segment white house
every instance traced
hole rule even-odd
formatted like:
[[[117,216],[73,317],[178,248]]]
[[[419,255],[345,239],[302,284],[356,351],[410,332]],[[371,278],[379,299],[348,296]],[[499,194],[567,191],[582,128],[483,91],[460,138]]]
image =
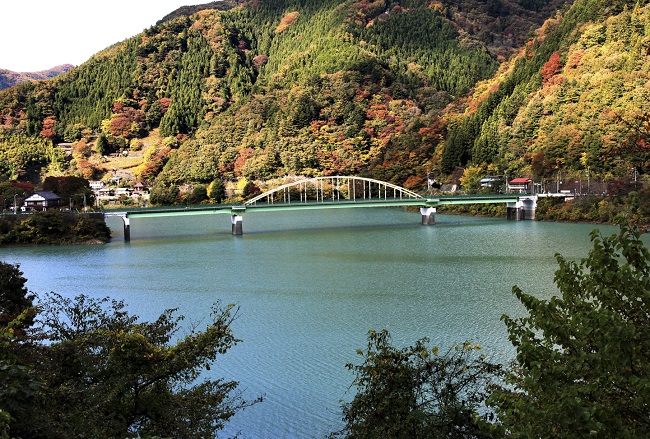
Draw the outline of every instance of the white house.
[[[51,207],[58,207],[60,203],[61,198],[57,195],[52,192],[46,191],[39,191],[24,200],[25,207],[33,209],[38,209],[45,210]]]
[[[104,182],[100,181],[90,181],[89,184],[91,188],[94,192],[96,192],[103,188],[105,186]]]

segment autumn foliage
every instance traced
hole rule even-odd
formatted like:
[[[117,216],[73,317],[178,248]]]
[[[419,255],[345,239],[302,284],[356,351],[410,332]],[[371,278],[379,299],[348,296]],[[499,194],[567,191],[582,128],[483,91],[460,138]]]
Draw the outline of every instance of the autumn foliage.
[[[299,16],[299,12],[295,11],[287,14],[281,19],[280,24],[276,27],[275,32],[276,33],[281,33],[285,31],[298,17]]]

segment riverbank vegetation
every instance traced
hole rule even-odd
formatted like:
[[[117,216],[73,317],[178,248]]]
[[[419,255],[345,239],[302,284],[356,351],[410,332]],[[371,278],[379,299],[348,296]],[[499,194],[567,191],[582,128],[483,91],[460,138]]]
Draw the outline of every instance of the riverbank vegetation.
[[[42,245],[93,244],[105,243],[110,241],[111,233],[104,220],[102,215],[97,216],[93,214],[75,214],[51,210],[46,211],[37,211],[27,215],[6,215],[0,216],[0,246]]]
[[[144,322],[127,312],[123,302],[79,296],[71,299],[52,293],[38,298],[27,290],[25,278],[17,265],[0,263],[0,438],[119,438],[139,437],[212,438],[235,413],[255,402],[243,400],[235,381],[201,379],[200,373],[238,342],[230,328],[238,310],[232,306],[215,305],[203,330],[195,326],[180,334],[183,317],[167,309],[155,321]]]
[[[505,204],[471,204],[467,205],[453,205],[441,206],[437,208],[437,212],[440,213],[456,215],[466,215],[499,218],[506,218],[506,208]]]
[[[638,184],[639,189],[635,190],[633,183],[627,184],[608,184],[608,191],[611,195],[588,195],[564,197],[538,197],[535,213],[535,220],[544,221],[595,223],[602,224],[616,224],[622,214],[633,223],[645,227],[650,226],[650,186]],[[438,213],[506,218],[506,204],[470,204],[468,205],[455,205],[441,206],[437,208]]]
[[[345,429],[334,436],[346,438],[520,438],[649,437],[650,429],[647,414],[650,395],[650,253],[641,240],[641,231],[623,225],[618,234],[606,237],[595,231],[590,235],[594,246],[587,256],[579,261],[569,261],[556,254],[559,266],[554,278],[560,294],[548,300],[539,299],[515,286],[512,291],[529,313],[525,318],[503,317],[511,341],[517,352],[514,363],[504,368],[489,364],[484,357],[471,355],[479,346],[468,342],[441,355],[437,346],[431,348],[424,340],[402,350],[392,346],[387,332],[371,332],[367,349],[359,352],[363,360],[360,365],[347,365],[356,375],[354,383],[357,393],[351,403],[342,405]]]
[[[615,223],[617,217],[623,214],[636,223],[646,226],[650,225],[650,188],[645,188],[639,191],[633,191],[621,196],[588,196],[578,197],[573,200],[566,202],[556,198],[540,198],[537,204],[536,219],[541,220],[570,222]]]
[[[592,250],[580,261],[570,261],[556,254],[559,267],[554,277],[559,293],[549,300],[539,299],[515,286],[512,291],[528,312],[523,318],[502,317],[517,355],[510,365],[491,364],[476,343],[466,342],[444,350],[424,339],[402,349],[393,345],[388,331],[369,331],[367,348],[360,350],[361,364],[348,363],[356,395],[341,407],[344,427],[331,437],[344,438],[426,438],[449,437],[457,438],[604,437],[648,438],[650,427],[647,418],[650,383],[650,255],[637,228],[623,225],[612,237],[591,232]],[[231,307],[214,307],[212,319],[203,332],[193,328],[174,343],[181,319],[168,309],[155,322],[142,322],[127,313],[122,302],[78,296],[72,300],[53,293],[37,298],[25,288],[26,280],[17,266],[0,262],[0,437],[182,437],[213,437],[237,411],[257,401],[243,401],[234,381],[196,381],[201,372],[238,342],[230,328],[237,311]]]

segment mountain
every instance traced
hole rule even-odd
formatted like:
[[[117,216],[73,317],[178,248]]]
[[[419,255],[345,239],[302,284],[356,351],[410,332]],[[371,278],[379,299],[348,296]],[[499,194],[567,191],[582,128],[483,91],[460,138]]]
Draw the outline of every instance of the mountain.
[[[616,143],[637,152],[634,164],[643,170],[643,130],[646,107],[647,26],[640,25],[646,17],[646,2],[579,0],[572,2],[535,0],[387,1],[324,0],[317,2],[293,0],[234,1],[178,9],[138,36],[112,46],[65,75],[40,83],[28,83],[0,93],[0,123],[6,137],[20,133],[45,139],[74,141],[99,131],[102,151],[136,147],[153,133],[162,137],[145,151],[145,163],[136,169],[138,177],[164,184],[207,183],[217,178],[257,180],[287,175],[358,174],[419,188],[428,171],[443,179],[459,167],[480,166],[493,172],[551,177],[578,172],[623,175],[630,157],[617,157]],[[53,154],[49,165],[96,177],[102,171],[84,154],[69,162]],[[13,162],[0,171],[12,176],[22,164]]]
[[[6,89],[27,81],[44,80],[49,79],[66,72],[74,67],[73,65],[69,64],[59,65],[48,70],[37,72],[16,72],[0,68],[0,90]]]
[[[580,0],[564,13],[548,20],[517,57],[502,66],[499,74],[492,80],[479,85],[462,113],[449,114],[449,130],[440,154],[439,169],[444,173],[469,163],[478,165],[490,163],[497,168],[540,180],[585,179],[590,177],[631,179],[636,173],[649,171],[650,160],[650,29],[647,25],[650,12],[647,2]]]

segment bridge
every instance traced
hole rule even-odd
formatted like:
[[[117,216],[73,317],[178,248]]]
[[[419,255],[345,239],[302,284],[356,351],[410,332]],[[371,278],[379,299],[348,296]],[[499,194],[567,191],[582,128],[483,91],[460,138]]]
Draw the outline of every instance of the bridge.
[[[506,203],[508,207],[508,219],[524,219],[523,211],[534,211],[534,206],[526,208],[525,203],[530,203],[527,196],[515,194],[499,195],[448,196],[425,197],[412,191],[394,184],[374,179],[354,176],[329,176],[303,179],[287,183],[267,191],[241,204],[191,207],[141,208],[123,211],[104,211],[104,217],[121,217],[124,224],[124,241],[130,241],[130,220],[136,218],[151,218],[175,216],[198,215],[229,214],[231,218],[232,235],[243,235],[243,215],[247,212],[264,212],[284,210],[325,209],[348,208],[412,206],[421,208],[422,224],[429,225],[435,224],[436,207],[445,205],[499,203]]]

